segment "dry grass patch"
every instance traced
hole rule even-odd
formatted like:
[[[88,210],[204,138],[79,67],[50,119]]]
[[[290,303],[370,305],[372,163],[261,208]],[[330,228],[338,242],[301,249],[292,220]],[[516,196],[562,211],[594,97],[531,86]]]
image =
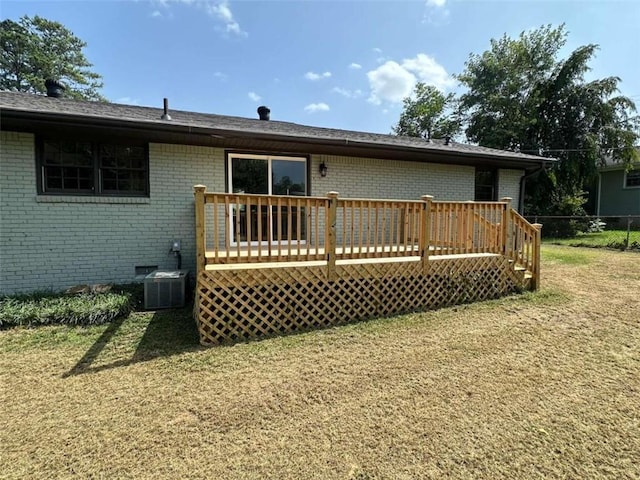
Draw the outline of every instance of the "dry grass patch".
[[[212,349],[199,348],[188,311],[157,314],[135,314],[113,325],[87,328],[49,327],[0,331],[0,445],[0,473],[9,478],[89,477],[96,478],[360,478],[640,478],[640,263],[636,254],[545,246],[543,254],[543,291],[499,300]],[[580,262],[566,261],[576,254],[583,256]]]

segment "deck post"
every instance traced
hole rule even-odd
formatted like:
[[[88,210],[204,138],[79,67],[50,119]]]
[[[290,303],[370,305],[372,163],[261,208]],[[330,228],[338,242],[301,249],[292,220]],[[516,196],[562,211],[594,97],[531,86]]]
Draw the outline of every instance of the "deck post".
[[[205,220],[204,216],[205,196],[206,186],[202,185],[194,185],[195,207],[195,218],[196,252],[196,271],[198,275],[204,270],[206,265],[205,252]]]
[[[513,240],[513,234],[511,222],[512,222],[511,215],[511,205],[512,197],[504,197],[500,199],[500,202],[505,202],[506,204],[503,211],[502,218],[502,226],[503,230],[502,237],[503,244],[501,247],[502,253],[508,258],[512,258],[514,245]]]
[[[536,229],[535,240],[533,248],[533,269],[531,282],[532,282],[531,286],[533,291],[538,290],[540,285],[540,258],[541,236],[542,224],[536,223],[535,222],[532,226]]]
[[[422,231],[420,237],[421,243],[419,247],[421,255],[423,273],[426,275],[429,270],[429,255],[430,243],[431,221],[431,207],[434,196],[430,195],[423,195],[421,198],[423,202],[421,216],[422,214]]]
[[[332,191],[327,193],[328,201],[327,216],[325,230],[325,252],[327,260],[327,278],[330,282],[336,279],[336,232],[337,214],[338,192]]]

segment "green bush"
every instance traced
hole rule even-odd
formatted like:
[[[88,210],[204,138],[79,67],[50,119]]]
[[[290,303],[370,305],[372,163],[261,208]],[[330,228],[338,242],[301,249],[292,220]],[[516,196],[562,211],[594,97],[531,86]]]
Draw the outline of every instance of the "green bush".
[[[125,288],[120,288],[108,293],[90,293],[75,295],[41,293],[0,297],[0,329],[18,325],[31,326],[51,324],[86,325],[102,324],[129,313],[134,305],[135,294]]]

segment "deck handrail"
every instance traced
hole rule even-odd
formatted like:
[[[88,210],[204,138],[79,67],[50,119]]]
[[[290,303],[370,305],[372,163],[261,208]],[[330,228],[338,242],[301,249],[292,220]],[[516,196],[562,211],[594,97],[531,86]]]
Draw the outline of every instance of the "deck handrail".
[[[196,216],[196,258],[198,270],[205,269],[207,264],[226,264],[326,260],[329,279],[334,275],[336,260],[390,257],[421,257],[424,271],[429,270],[429,256],[440,255],[489,253],[503,255],[532,273],[534,286],[539,283],[539,228],[529,223],[511,207],[509,197],[498,202],[440,201],[425,195],[419,200],[355,199],[339,197],[336,191],[322,197],[206,192],[206,187],[197,185],[194,189]]]
[[[534,290],[538,288],[540,279],[540,264],[541,224],[531,224],[515,210],[511,209],[511,229],[512,239],[509,246],[512,247],[507,252],[507,256],[518,266],[530,272],[532,279],[532,287]]]

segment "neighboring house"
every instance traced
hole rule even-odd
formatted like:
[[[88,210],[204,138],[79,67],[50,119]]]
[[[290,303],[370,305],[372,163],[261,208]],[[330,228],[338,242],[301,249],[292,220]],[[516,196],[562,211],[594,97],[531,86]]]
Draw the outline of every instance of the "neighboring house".
[[[597,215],[602,216],[640,216],[640,161],[634,164],[633,169],[626,171],[624,166],[618,163],[608,162],[606,166],[600,168],[598,182],[598,196]]]
[[[514,208],[520,203],[521,177],[542,167],[549,159],[451,142],[305,126],[292,123],[104,103],[97,103],[11,92],[0,92],[0,294],[46,289],[60,290],[73,285],[135,281],[154,268],[176,268],[176,259],[170,252],[173,240],[180,240],[183,268],[195,269],[194,184],[205,184],[208,191],[322,196],[333,190],[345,198],[390,198],[419,200],[421,195],[433,195],[438,200],[494,200],[512,196]],[[637,208],[640,191],[632,181],[624,191],[634,193]]]

